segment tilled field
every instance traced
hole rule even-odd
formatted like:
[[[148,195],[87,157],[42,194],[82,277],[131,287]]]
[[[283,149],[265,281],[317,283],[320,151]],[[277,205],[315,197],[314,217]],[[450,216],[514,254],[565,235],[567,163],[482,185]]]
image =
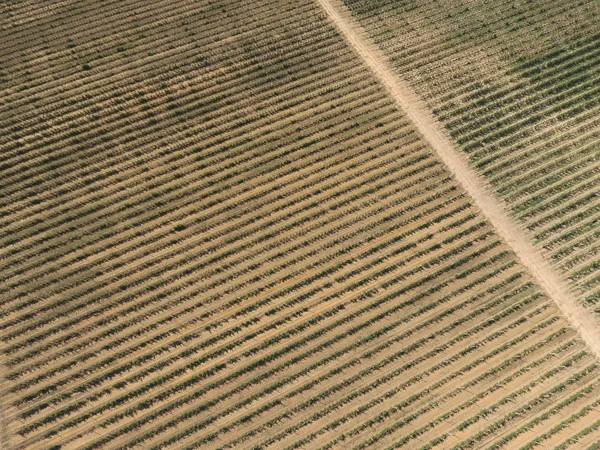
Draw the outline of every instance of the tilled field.
[[[600,298],[600,164],[600,9],[600,2],[593,0],[576,2],[561,0],[534,2],[523,0],[507,2],[471,0],[467,1],[387,2],[368,0],[343,0],[355,13],[357,19],[387,56],[399,76],[409,81],[448,129],[450,134],[467,155],[475,168],[484,175],[546,255],[568,278],[590,309],[600,311],[596,306]]]
[[[553,302],[545,296],[425,142],[314,1],[85,2],[9,3],[0,22],[1,54],[0,154],[2,218],[0,283],[3,379],[2,449],[142,449],[511,448],[591,443],[600,436],[600,367]]]

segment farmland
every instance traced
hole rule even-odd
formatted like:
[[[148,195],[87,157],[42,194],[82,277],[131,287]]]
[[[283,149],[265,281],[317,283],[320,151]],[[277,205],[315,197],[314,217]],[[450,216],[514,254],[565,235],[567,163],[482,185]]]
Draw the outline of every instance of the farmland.
[[[344,0],[372,38],[388,57],[399,76],[407,80],[439,118],[473,165],[488,181],[544,253],[571,282],[592,314],[600,300],[600,204],[599,200],[600,112],[599,78],[600,74],[600,3],[594,0],[575,2],[560,0],[541,2],[522,1],[506,2],[434,0],[422,3],[410,1],[390,3],[368,0]]]
[[[0,436],[2,449],[329,449],[577,448],[600,439],[600,366],[596,356],[479,209],[405,113],[331,21],[322,6],[314,0],[85,2],[9,3],[0,20],[1,53],[0,156],[1,187],[0,268],[2,386]]]

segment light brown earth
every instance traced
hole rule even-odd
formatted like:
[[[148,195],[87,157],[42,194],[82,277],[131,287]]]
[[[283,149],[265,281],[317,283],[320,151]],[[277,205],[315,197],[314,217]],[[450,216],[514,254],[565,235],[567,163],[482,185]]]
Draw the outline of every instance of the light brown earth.
[[[589,428],[600,402],[600,365],[554,302],[544,294],[463,191],[368,68],[314,0],[275,0],[175,2],[114,1],[111,8],[89,0],[48,19],[25,27],[10,27],[12,70],[6,96],[22,110],[0,109],[0,122],[15,135],[0,144],[0,185],[5,186],[9,214],[2,219],[0,270],[0,296],[7,295],[6,314],[0,322],[9,391],[3,397],[8,435],[13,450],[80,450],[311,449],[420,448],[485,448],[493,440],[503,448],[514,448],[514,442],[562,442],[590,432],[585,439],[600,438],[600,423]],[[73,36],[74,24],[81,24],[76,48],[104,48],[89,71],[73,65],[66,36]],[[32,79],[19,76],[30,70],[20,48],[41,53],[50,41],[52,66],[37,64]],[[85,121],[101,105],[96,125]],[[115,49],[115,37],[123,38],[124,51]],[[33,13],[16,9],[19,21]],[[137,10],[135,21],[124,13]]]
[[[369,40],[360,26],[355,22],[347,8],[338,0],[318,0],[332,21],[413,123],[422,137],[426,140],[440,157],[456,179],[472,198],[475,204],[490,221],[504,241],[508,243],[523,264],[557,305],[596,356],[600,357],[600,327],[594,318],[578,303],[565,282],[537,251],[524,231],[512,220],[503,204],[491,193],[491,189],[481,177],[470,168],[466,160],[443,130],[441,125],[426,108],[415,94],[392,70],[383,54]]]

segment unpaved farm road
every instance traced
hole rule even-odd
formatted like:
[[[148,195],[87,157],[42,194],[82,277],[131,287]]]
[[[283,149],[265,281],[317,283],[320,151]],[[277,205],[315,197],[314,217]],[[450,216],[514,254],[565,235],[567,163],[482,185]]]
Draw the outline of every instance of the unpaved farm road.
[[[577,301],[564,281],[536,250],[524,232],[513,220],[485,182],[468,164],[465,158],[446,135],[441,126],[412,90],[390,68],[385,57],[375,45],[366,38],[363,30],[352,17],[350,11],[338,0],[317,0],[346,39],[369,67],[407,116],[415,125],[420,134],[440,157],[459,183],[472,198],[475,204],[492,224],[504,241],[508,243],[523,264],[546,292],[555,302],[596,356],[600,359],[600,327],[591,313],[586,311]]]

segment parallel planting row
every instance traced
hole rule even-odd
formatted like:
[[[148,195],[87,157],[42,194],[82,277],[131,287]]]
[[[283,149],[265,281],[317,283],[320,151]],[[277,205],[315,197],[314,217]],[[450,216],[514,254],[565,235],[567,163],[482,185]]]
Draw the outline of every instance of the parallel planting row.
[[[406,119],[313,1],[125,1],[10,5],[0,36],[4,44],[0,125],[9,132],[1,140],[0,295],[2,299],[0,330],[6,390],[1,399],[13,449],[238,449],[494,448],[591,442],[600,435],[600,367],[555,306],[541,292]]]
[[[400,76],[410,81],[449,130],[452,137],[468,156],[476,169],[481,172],[512,209],[516,217],[529,231],[533,239],[570,280],[592,309],[600,300],[600,30],[600,3],[594,0],[579,1],[555,0],[542,2],[520,1],[469,1],[433,0],[425,2],[384,2],[368,0],[345,0],[365,28],[388,56]]]

